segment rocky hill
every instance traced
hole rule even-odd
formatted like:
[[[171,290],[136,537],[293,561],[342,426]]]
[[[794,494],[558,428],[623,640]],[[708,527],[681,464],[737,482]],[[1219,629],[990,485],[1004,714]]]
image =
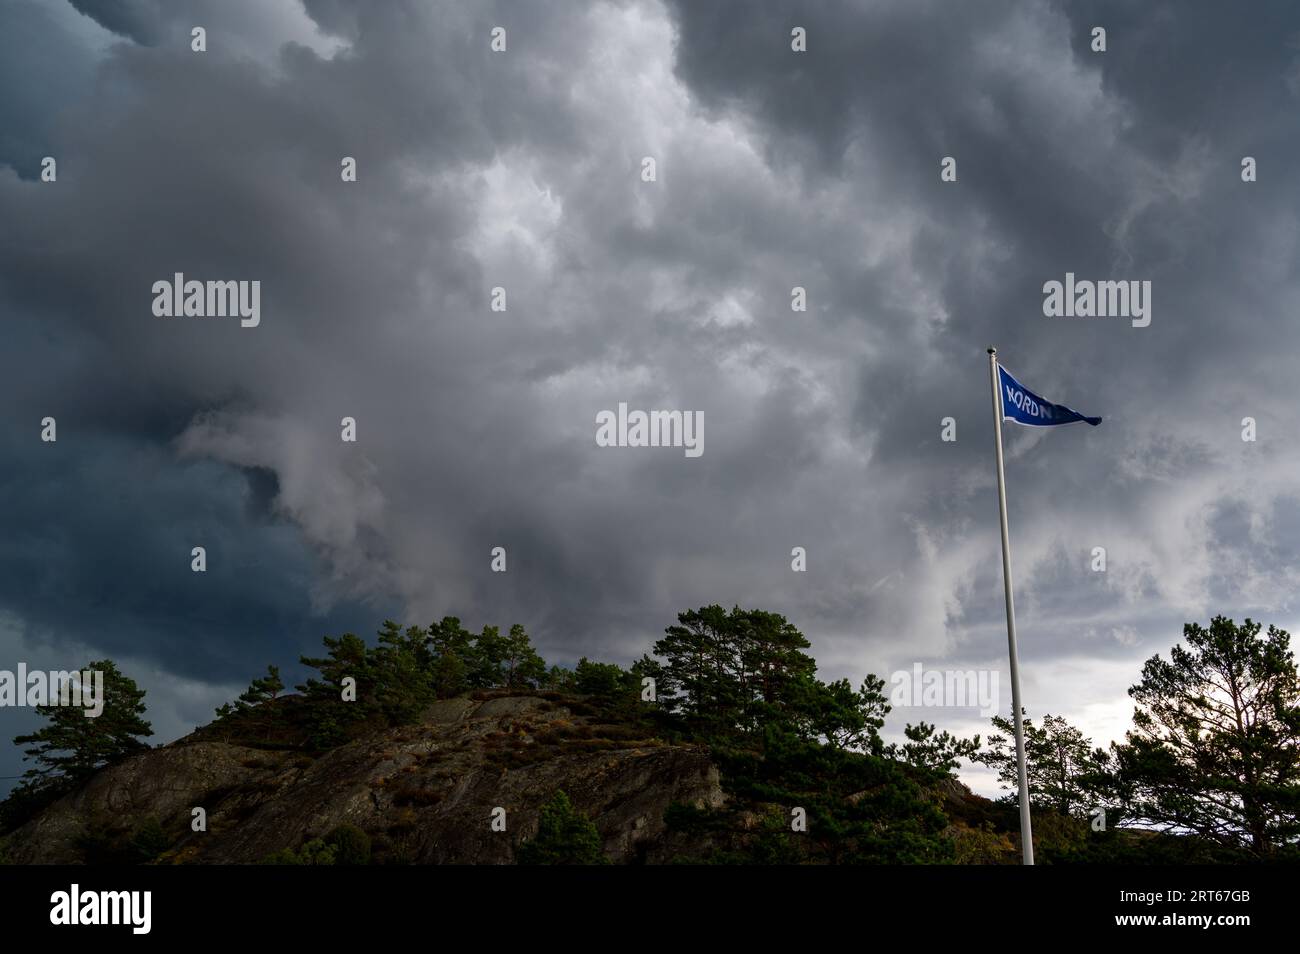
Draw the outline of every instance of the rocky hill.
[[[673,803],[713,809],[725,801],[717,768],[704,747],[637,737],[631,726],[602,722],[600,710],[538,694],[506,694],[477,699],[462,697],[434,702],[416,724],[378,731],[318,755],[225,742],[209,728],[101,771],[79,790],[53,804],[6,839],[11,863],[71,863],[118,859],[142,830],[161,831],[159,863],[258,863],[279,850],[293,849],[346,823],[370,835],[376,863],[512,863],[516,844],[537,832],[540,807],[559,789],[596,825],[607,858],[614,862],[665,863],[684,845],[666,830],[664,814]],[[205,809],[207,832],[193,832],[194,808]],[[492,812],[505,809],[505,831],[492,831]]]

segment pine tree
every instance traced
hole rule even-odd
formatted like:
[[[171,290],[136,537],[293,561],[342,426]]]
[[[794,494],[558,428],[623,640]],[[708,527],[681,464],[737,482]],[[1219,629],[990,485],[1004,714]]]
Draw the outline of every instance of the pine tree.
[[[429,645],[427,630],[412,625],[404,630],[396,622],[385,620],[378,635],[378,646],[369,652],[375,704],[387,722],[396,725],[410,723],[437,697],[432,679],[433,654]]]
[[[253,680],[249,687],[239,698],[239,702],[249,707],[257,706],[265,702],[273,701],[284,688],[277,665],[268,665],[267,674]]]
[[[1217,615],[1207,629],[1193,622],[1184,626],[1184,646],[1174,646],[1167,662],[1158,655],[1146,661],[1140,682],[1128,691],[1138,705],[1125,743],[1114,747],[1117,791],[1130,817],[1170,830],[1188,830],[1226,847],[1248,850],[1259,858],[1293,848],[1300,837],[1300,683],[1287,632],[1270,626],[1265,637],[1260,636],[1261,625],[1247,618],[1241,625]]]
[[[268,665],[267,675],[254,679],[247,690],[239,696],[235,702],[224,704],[215,711],[219,718],[243,712],[260,705],[265,702],[273,701],[284,688],[277,665]]]
[[[575,673],[558,665],[552,665],[548,670],[539,687],[547,690],[563,692],[576,691],[576,682]]]
[[[668,706],[707,731],[734,730],[738,707],[738,691],[732,679],[736,666],[734,646],[726,611],[717,604],[678,614],[678,624],[665,628],[665,636],[654,645],[654,654],[664,659],[664,681],[659,687],[659,698]]]
[[[974,759],[980,747],[980,736],[964,739],[953,736],[946,731],[938,732],[936,726],[923,721],[915,725],[909,724],[905,726],[904,733],[908,741],[901,746],[893,744],[885,748],[885,756],[905,762],[929,776],[936,778],[946,777],[959,766],[962,759]]]
[[[846,678],[827,684],[814,681],[813,696],[807,707],[809,713],[807,721],[810,737],[823,739],[834,748],[864,751],[876,755],[883,754],[883,744],[879,732],[891,707],[882,691],[885,681],[869,673],[856,693]]]
[[[1098,786],[1104,784],[1108,758],[1104,750],[1094,748],[1082,732],[1062,718],[1046,714],[1041,726],[1036,726],[1031,719],[1021,716],[1025,739],[1026,763],[1032,808],[1049,808],[1061,815],[1084,815],[1099,802]],[[1018,763],[1014,740],[1014,725],[1010,717],[994,716],[991,722],[999,732],[988,739],[989,751],[976,756],[975,760],[998,771],[1000,781],[1012,794],[1008,797],[1018,805]]]
[[[658,690],[659,701],[707,736],[724,736],[738,733],[762,737],[767,727],[779,723],[804,732],[817,704],[816,661],[804,651],[811,643],[780,614],[734,607],[729,613],[717,604],[679,614],[678,625],[668,627],[653,652],[664,660]]]
[[[354,634],[346,633],[339,637],[324,637],[323,642],[327,651],[324,657],[300,656],[300,663],[318,670],[322,678],[310,678],[297,688],[305,695],[310,746],[317,749],[328,748],[346,741],[353,726],[368,719],[377,712],[373,661],[364,642]],[[355,679],[356,696],[353,702],[342,701],[344,678]]]
[[[264,704],[273,702],[284,688],[277,665],[268,665],[267,674],[252,681],[248,689],[238,697],[234,703],[226,703],[216,709],[217,719],[228,719],[234,717],[244,717],[265,729],[268,736],[276,721],[276,713]]]
[[[593,662],[582,656],[574,671],[575,688],[577,692],[610,700],[629,694],[633,688],[633,675],[615,664]]]
[[[433,658],[432,677],[435,692],[438,698],[451,698],[463,692],[470,687],[470,664],[472,660],[472,649],[473,635],[462,627],[460,618],[448,616],[428,628],[429,647]]]
[[[322,679],[309,678],[305,684],[296,687],[313,699],[338,699],[344,677],[350,677],[356,680],[358,691],[358,705],[365,705],[365,701],[371,694],[366,691],[372,688],[371,661],[364,641],[352,633],[346,633],[339,637],[324,637],[323,642],[327,651],[324,657],[300,656],[301,663],[320,672]]]
[[[145,693],[133,680],[120,672],[110,659],[87,663],[83,670],[103,673],[103,711],[97,716],[91,716],[81,707],[48,705],[37,707],[36,712],[50,723],[33,734],[15,737],[14,745],[24,746],[24,760],[35,760],[36,764],[24,776],[25,786],[40,788],[48,784],[64,785],[79,782],[101,768],[118,762],[132,754],[150,748],[142,739],[152,735],[152,727],[142,717],[146,710],[143,700]]]
[[[475,638],[467,659],[469,685],[474,688],[487,689],[504,685],[505,678],[503,664],[507,651],[507,638],[500,635],[499,628],[495,626],[484,626],[480,634]]]
[[[731,612],[728,621],[735,653],[737,690],[745,713],[744,720],[751,724],[756,720],[766,722],[774,718],[792,718],[808,701],[808,689],[816,671],[816,661],[804,651],[811,645],[799,630],[779,614],[758,610],[741,611],[737,606]]]
[[[546,676],[546,664],[531,644],[530,638],[521,624],[513,624],[502,646],[502,660],[503,684],[509,688],[536,688]]]
[[[453,653],[437,656],[433,665],[431,681],[436,698],[445,699],[457,696],[468,688],[468,682],[466,665],[459,655]]]
[[[535,837],[522,843],[515,852],[518,864],[533,865],[601,865],[607,863],[596,827],[586,816],[574,809],[567,795],[562,791],[558,791],[540,811],[539,830]]]

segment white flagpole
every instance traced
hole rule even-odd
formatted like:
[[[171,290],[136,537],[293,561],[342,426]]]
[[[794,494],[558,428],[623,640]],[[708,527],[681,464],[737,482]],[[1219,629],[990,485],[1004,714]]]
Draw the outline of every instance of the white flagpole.
[[[1019,800],[1023,858],[1023,865],[1034,865],[1026,758],[1022,720],[1018,658],[1011,572],[1009,536],[1002,441],[1002,426],[1003,412],[1000,390],[996,348],[991,346],[988,350],[990,366],[996,445],[996,457],[1005,598],[1010,664],[1010,672],[1019,783]]]

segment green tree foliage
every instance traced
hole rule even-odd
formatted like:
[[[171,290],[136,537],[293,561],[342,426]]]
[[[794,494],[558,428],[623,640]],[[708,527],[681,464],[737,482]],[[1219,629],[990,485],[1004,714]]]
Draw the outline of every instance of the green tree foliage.
[[[670,827],[681,827],[685,815],[691,828],[710,834],[720,847],[707,857],[688,860],[718,863],[773,864],[806,863],[861,864],[942,863],[952,860],[954,848],[945,831],[949,821],[914,770],[899,761],[841,748],[802,737],[784,725],[768,726],[761,750],[715,743],[712,750],[730,799],[726,807],[715,810],[692,810],[665,817]],[[804,833],[791,830],[792,808],[804,808],[808,827]]]
[[[482,631],[475,639],[471,647],[468,661],[469,669],[468,677],[470,685],[475,688],[491,688],[505,685],[504,662],[507,652],[507,638],[501,635],[498,626],[484,626]]]
[[[1261,637],[1261,625],[1247,618],[1242,625],[1217,615],[1207,629],[1194,622],[1184,625],[1184,645],[1173,647],[1167,660],[1155,655],[1144,664],[1141,681],[1128,690],[1135,702],[1134,725],[1123,744],[1114,746],[1116,790],[1130,818],[1166,829],[1190,831],[1228,848],[1244,849],[1261,858],[1294,851],[1300,831],[1300,688],[1288,633],[1273,626]]]
[[[805,651],[811,645],[800,631],[779,614],[758,610],[725,609],[715,605],[679,614],[677,625],[668,627],[653,649],[662,662],[645,657],[633,666],[634,686],[646,675],[655,677],[660,704],[680,720],[688,734],[713,740],[746,739],[761,746],[772,726],[808,742],[820,740],[833,747],[882,755],[885,749],[878,733],[890,709],[883,691],[884,681],[870,674],[856,691],[843,679],[827,684],[816,678],[816,661]]]
[[[558,791],[541,809],[538,834],[534,837],[520,844],[516,850],[516,859],[519,864],[530,865],[599,865],[607,863],[596,826],[573,807],[569,798],[563,791]]]
[[[268,865],[310,866],[354,866],[369,865],[371,858],[371,839],[365,832],[353,825],[345,823],[337,826],[322,838],[309,839],[296,849],[285,848],[266,856],[261,863]]]
[[[302,664],[318,670],[320,678],[312,677],[297,687],[308,703],[308,746],[321,749],[341,744],[347,740],[351,731],[377,711],[373,655],[363,640],[350,632],[338,637],[324,636],[325,655],[321,657],[299,657]],[[344,701],[344,679],[355,679],[355,701]]]
[[[324,638],[325,656],[300,658],[303,664],[320,672],[298,687],[307,700],[310,745],[324,749],[344,742],[363,726],[411,724],[436,699],[449,698],[471,689],[508,688],[518,690],[539,688],[548,680],[547,666],[532,646],[524,626],[515,624],[504,637],[496,626],[485,626],[478,636],[466,631],[457,617],[447,617],[429,627],[401,626],[390,620],[383,622],[373,648],[353,634]],[[355,701],[343,699],[345,678],[355,679]]]
[[[655,659],[648,654],[643,654],[641,658],[633,662],[629,669],[632,678],[631,682],[636,688],[638,699],[640,698],[645,686],[646,678],[652,679],[656,686],[663,684],[666,678],[664,667],[660,661]]]
[[[266,675],[253,680],[248,689],[237,699],[237,704],[243,707],[252,708],[267,702],[272,702],[284,688],[277,665],[268,665],[268,670]]]
[[[811,646],[802,633],[779,614],[758,610],[741,611],[737,606],[729,614],[726,641],[736,688],[728,695],[740,701],[740,725],[752,729],[773,719],[797,719],[805,714],[810,686],[816,671],[816,661],[804,651]]]
[[[299,657],[302,664],[319,671],[321,679],[309,678],[306,683],[297,687],[310,698],[332,699],[340,696],[345,678],[356,679],[359,701],[373,697],[373,658],[364,641],[350,632],[338,637],[325,636],[323,642],[327,653],[322,657]]]
[[[657,693],[660,702],[690,722],[701,726],[725,728],[736,701],[731,697],[729,673],[735,666],[727,633],[728,623],[726,611],[715,605],[678,614],[678,625],[666,627],[665,636],[654,645],[654,653],[665,660]]]
[[[148,818],[131,837],[130,846],[140,864],[154,860],[171,846],[172,839],[167,836],[157,818]]]
[[[269,665],[266,675],[254,679],[247,690],[232,703],[226,703],[216,709],[217,720],[225,720],[227,725],[232,721],[236,721],[241,725],[256,726],[268,734],[276,724],[278,712],[272,704],[284,688],[277,666]]]
[[[337,863],[338,850],[334,845],[328,844],[324,839],[316,838],[306,842],[296,850],[286,848],[268,855],[261,863],[268,865],[307,866],[333,865]]]
[[[547,671],[539,687],[545,690],[563,692],[571,692],[576,691],[576,678],[574,672],[557,665],[552,665]]]
[[[504,636],[496,626],[485,626],[477,637],[465,630],[457,617],[447,617],[425,631],[438,698],[446,698],[468,689],[488,689],[495,688],[528,689],[541,687],[548,677],[546,664],[535,650],[524,627],[519,624],[513,624]]]
[[[83,864],[94,866],[147,864],[155,860],[171,846],[172,842],[156,818],[146,818],[135,831],[115,827],[101,819],[94,823],[88,821],[85,828],[74,840]]]
[[[459,618],[447,616],[439,623],[432,624],[428,630],[429,647],[433,657],[432,675],[435,692],[438,698],[451,698],[470,688],[470,666],[473,661],[473,635],[461,625]]]
[[[806,739],[823,737],[834,745],[872,747],[878,743],[876,733],[888,708],[880,691],[884,683],[871,676],[856,694],[845,681],[826,685],[815,678],[816,662],[806,651],[811,643],[781,615],[759,610],[724,609],[714,605],[678,614],[678,624],[667,628],[653,650],[663,663],[644,660],[638,665],[640,673],[655,675],[660,704],[680,718],[689,731],[706,738],[747,737],[761,740],[767,728],[776,724]]]
[[[371,647],[353,633],[324,638],[327,655],[317,658],[302,656],[302,664],[318,670],[321,678],[310,678],[300,687],[310,704],[311,740],[316,747],[326,747],[344,742],[357,726],[368,724],[400,725],[410,723],[437,695],[433,677],[435,655],[429,644],[426,630],[420,627],[403,628],[391,621],[385,621],[379,630],[377,646]],[[355,679],[355,700],[344,699],[344,679]]]
[[[1108,753],[1103,749],[1093,747],[1090,740],[1063,718],[1047,714],[1040,725],[1021,715],[1026,745],[1026,766],[1032,808],[1050,810],[1064,816],[1088,817],[1091,811],[1105,804],[1109,762]],[[988,750],[974,759],[996,770],[1004,788],[1012,792],[1008,797],[1011,804],[1019,805],[1019,780],[1013,721],[1010,717],[994,716],[991,723],[999,732],[988,737]]]
[[[353,825],[345,823],[335,827],[324,837],[324,843],[334,849],[334,863],[343,866],[361,866],[370,864],[372,849],[371,838],[365,832]]]
[[[24,783],[39,788],[49,784],[77,783],[105,766],[112,764],[149,747],[142,739],[152,735],[152,727],[142,717],[146,710],[143,700],[145,693],[134,681],[120,672],[110,659],[88,663],[82,670],[103,673],[103,711],[93,718],[81,707],[50,705],[37,707],[37,713],[48,720],[48,724],[34,733],[16,737],[13,744],[24,747],[24,760],[33,760],[37,763],[24,775]]]
[[[576,692],[611,700],[630,695],[638,691],[639,682],[632,673],[615,664],[593,662],[584,657],[579,660],[574,672],[573,688]]]
[[[934,725],[923,722],[916,725],[907,724],[903,732],[908,741],[902,745],[892,744],[885,749],[885,755],[910,765],[928,777],[937,779],[949,776],[953,770],[959,766],[962,759],[974,759],[979,750],[980,740],[978,736],[971,739],[962,739],[951,735],[946,731],[939,732]]]
[[[379,631],[377,647],[370,651],[372,705],[388,724],[409,724],[437,697],[431,676],[433,655],[429,646],[427,630],[413,625],[404,629],[391,620],[386,620]]]
[[[546,664],[533,647],[524,627],[519,624],[513,624],[503,644],[501,664],[502,670],[502,686],[513,689],[523,689],[536,688],[544,681],[547,673]]]
[[[884,680],[869,674],[855,693],[847,679],[838,680],[829,684],[816,683],[816,694],[809,709],[808,725],[814,735],[823,739],[834,748],[865,751],[882,756],[884,748],[879,732],[890,709],[883,692]]]

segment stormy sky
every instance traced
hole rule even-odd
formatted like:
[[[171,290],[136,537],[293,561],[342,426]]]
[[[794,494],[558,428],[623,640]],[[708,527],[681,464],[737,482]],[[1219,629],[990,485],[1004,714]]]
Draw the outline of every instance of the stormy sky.
[[[923,667],[1003,670],[1001,711],[1009,710],[987,347],[1029,388],[1105,422],[1037,432],[1007,425],[1007,470],[1025,707],[1068,717],[1100,744],[1123,735],[1140,662],[1176,643],[1184,623],[1221,613],[1294,627],[1300,520],[1295,381],[1300,122],[1300,11],[1292,3],[1126,2],[452,2],[448,0],[0,0],[0,667],[72,668],[107,655],[145,687],[158,742],[179,737],[273,661],[294,678],[323,635],[458,614],[470,628],[524,622],[548,662],[632,661],[685,609],[714,602],[781,611],[809,637],[824,679]],[[261,281],[261,323],[153,316],[153,282],[185,277]],[[619,405],[703,412],[705,452],[596,446],[595,415]],[[1044,317],[1043,285],[1070,272],[1081,279],[1151,281],[1151,320]],[[921,717],[966,735],[989,728],[975,708],[895,710],[888,735]],[[4,737],[32,728],[30,710],[2,709]],[[18,751],[4,745],[0,775],[21,773]],[[989,795],[997,782],[971,769],[962,778]],[[208,572],[190,572],[192,547],[207,548]],[[494,546],[507,548],[508,572],[490,571]],[[340,441],[342,417],[357,419],[357,442]],[[807,573],[790,570],[794,546],[807,548]],[[357,182],[341,181],[342,157],[356,157]],[[807,311],[791,311],[792,287],[807,288]],[[57,181],[40,181],[44,156],[57,159]],[[57,419],[57,443],[40,440],[45,416]],[[956,159],[957,182],[941,181],[942,158]],[[206,29],[207,52],[191,50],[193,27]],[[506,29],[506,51],[489,48],[493,27]],[[1093,547],[1106,547],[1106,572],[1092,570]],[[506,312],[489,307],[496,286],[507,289]],[[790,49],[794,28],[806,29],[807,52]]]

